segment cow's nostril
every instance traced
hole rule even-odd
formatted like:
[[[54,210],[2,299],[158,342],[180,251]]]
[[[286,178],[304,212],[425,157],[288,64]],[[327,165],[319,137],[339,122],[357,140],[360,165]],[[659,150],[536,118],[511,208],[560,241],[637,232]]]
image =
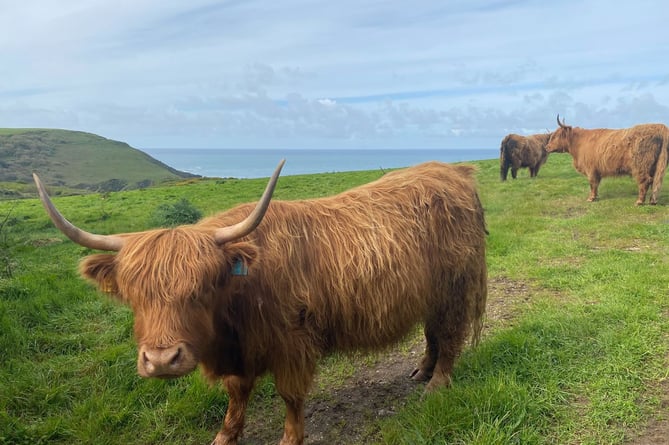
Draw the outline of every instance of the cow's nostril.
[[[142,365],[145,371],[146,372],[150,374],[154,372],[155,372],[155,365],[152,361],[151,358],[151,354],[149,354],[145,351],[143,351],[141,355]]]
[[[171,360],[170,361],[170,366],[175,366],[179,364],[181,357],[181,349],[179,346],[175,352]]]

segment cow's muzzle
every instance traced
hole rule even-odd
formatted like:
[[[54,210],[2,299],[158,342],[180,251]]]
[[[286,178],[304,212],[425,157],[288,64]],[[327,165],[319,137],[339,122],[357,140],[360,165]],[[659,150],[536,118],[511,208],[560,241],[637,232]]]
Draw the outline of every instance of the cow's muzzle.
[[[187,374],[194,370],[197,365],[197,361],[185,343],[179,343],[171,346],[150,347],[140,346],[138,353],[138,360],[137,364],[138,374],[143,377],[166,378],[176,378]]]

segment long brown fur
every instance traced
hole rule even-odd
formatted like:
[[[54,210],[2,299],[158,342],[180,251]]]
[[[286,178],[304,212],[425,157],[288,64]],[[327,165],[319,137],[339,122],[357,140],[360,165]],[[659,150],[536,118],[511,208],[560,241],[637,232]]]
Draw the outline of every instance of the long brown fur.
[[[270,371],[288,410],[282,445],[304,443],[304,405],[319,359],[334,351],[377,350],[401,340],[418,322],[425,325],[426,353],[413,378],[429,381],[428,390],[449,385],[453,364],[469,336],[478,341],[482,327],[487,291],[484,214],[475,186],[473,167],[432,162],[385,174],[381,179],[332,197],[295,201],[272,201],[262,223],[247,237],[218,247],[211,236],[215,229],[241,221],[254,208],[253,204],[244,204],[193,225],[131,234],[118,255],[98,254],[82,260],[81,273],[132,307],[135,315],[135,334],[141,350],[156,350],[176,343],[188,345],[179,357],[187,374],[196,362],[211,381],[222,380],[231,400],[222,429],[213,443],[235,445],[243,429],[245,408],[256,377]],[[248,276],[232,275],[232,264],[240,261],[248,265]]]
[[[576,170],[588,178],[591,190],[588,201],[598,200],[598,187],[602,177],[626,175],[634,177],[638,185],[638,196],[636,204],[640,205],[645,202],[648,189],[652,189],[649,204],[656,204],[663,180],[669,157],[669,130],[664,124],[644,124],[625,129],[587,129],[562,125],[555,131],[547,147],[548,152],[568,152],[573,158],[573,164]]]
[[[500,177],[502,181],[506,181],[509,169],[511,169],[512,178],[516,179],[518,169],[527,167],[530,172],[530,177],[536,177],[540,168],[546,161],[548,156],[545,147],[550,137],[550,133],[525,136],[514,134],[507,135],[502,141],[500,148]]]

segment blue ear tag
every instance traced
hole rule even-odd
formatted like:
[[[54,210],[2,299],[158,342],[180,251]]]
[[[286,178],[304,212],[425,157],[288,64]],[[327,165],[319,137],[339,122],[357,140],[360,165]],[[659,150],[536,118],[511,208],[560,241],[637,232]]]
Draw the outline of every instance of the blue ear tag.
[[[232,275],[239,276],[244,276],[248,275],[248,267],[241,259],[237,258],[234,262],[232,266]]]

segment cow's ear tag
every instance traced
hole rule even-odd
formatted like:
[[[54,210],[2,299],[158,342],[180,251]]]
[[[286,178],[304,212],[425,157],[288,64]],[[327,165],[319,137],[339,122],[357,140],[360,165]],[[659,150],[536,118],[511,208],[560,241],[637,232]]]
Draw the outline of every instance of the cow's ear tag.
[[[233,263],[232,266],[232,275],[239,276],[244,276],[248,275],[248,267],[244,261],[238,258],[236,258]]]

